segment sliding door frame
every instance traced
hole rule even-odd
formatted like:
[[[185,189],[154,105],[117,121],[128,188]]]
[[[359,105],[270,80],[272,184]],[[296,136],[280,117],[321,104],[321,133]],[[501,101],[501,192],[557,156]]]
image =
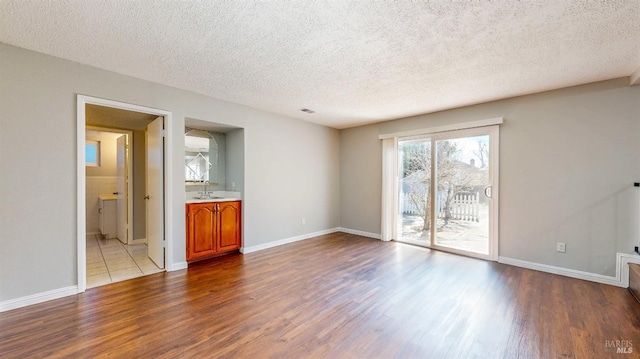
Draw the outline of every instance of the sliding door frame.
[[[380,136],[383,141],[383,158],[388,158],[392,150],[396,161],[387,161],[383,166],[383,177],[390,178],[390,170],[394,173],[393,183],[383,184],[383,214],[382,233],[389,233],[388,238],[394,240],[467,256],[489,260],[498,261],[499,252],[499,125],[503,123],[503,118],[498,118],[469,123],[452,125],[435,128]],[[398,235],[399,222],[398,190],[399,186],[398,165],[398,144],[399,140],[426,138],[431,141],[432,171],[431,175],[430,196],[434,200],[436,189],[434,185],[436,180],[435,163],[436,151],[436,141],[467,137],[481,136],[482,135],[489,135],[489,184],[491,188],[491,195],[489,209],[489,253],[486,254],[443,246],[436,244],[436,220],[435,211],[436,201],[432,200],[430,204],[431,219],[431,228],[429,241],[425,242],[414,240],[399,240]],[[388,145],[392,142],[393,146]]]

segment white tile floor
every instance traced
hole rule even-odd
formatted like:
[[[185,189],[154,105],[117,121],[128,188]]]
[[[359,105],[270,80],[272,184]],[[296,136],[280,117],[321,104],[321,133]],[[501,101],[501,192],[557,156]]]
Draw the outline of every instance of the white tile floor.
[[[147,257],[147,248],[146,244],[131,245],[124,245],[117,239],[101,239],[101,235],[87,235],[86,240],[86,262],[87,288],[90,288],[106,284],[125,280],[162,271]]]

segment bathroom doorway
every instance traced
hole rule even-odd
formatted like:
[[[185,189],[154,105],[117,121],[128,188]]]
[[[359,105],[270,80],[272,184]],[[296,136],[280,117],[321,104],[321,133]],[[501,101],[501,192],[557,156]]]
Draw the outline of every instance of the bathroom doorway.
[[[169,114],[163,111],[82,96],[78,96],[78,283],[80,293],[88,288],[159,272],[165,270],[168,243],[165,239],[166,228],[165,167],[165,135],[164,124]]]
[[[146,194],[146,167],[143,162],[147,156],[145,131],[132,129],[126,130],[86,125],[86,134],[86,275],[87,287],[90,288],[158,272],[163,270],[150,257],[146,237],[146,206],[144,198]],[[124,115],[111,109],[87,105],[87,123],[95,125],[104,118],[111,118]],[[147,121],[144,115],[126,114],[135,117],[142,123]]]

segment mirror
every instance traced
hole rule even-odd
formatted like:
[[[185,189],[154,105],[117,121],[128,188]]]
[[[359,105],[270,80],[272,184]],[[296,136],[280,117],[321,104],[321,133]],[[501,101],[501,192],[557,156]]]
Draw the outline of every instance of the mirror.
[[[207,181],[212,184],[218,183],[218,144],[215,138],[207,131],[194,129],[188,129],[185,135],[185,182],[194,184],[203,183]]]

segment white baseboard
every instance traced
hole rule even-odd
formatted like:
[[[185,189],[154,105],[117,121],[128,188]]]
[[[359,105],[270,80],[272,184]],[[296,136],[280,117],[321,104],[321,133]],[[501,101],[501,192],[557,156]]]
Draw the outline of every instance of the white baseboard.
[[[45,292],[35,294],[0,302],[0,312],[2,312],[27,306],[44,302],[64,297],[78,294],[78,286],[70,286],[66,287],[52,290]]]
[[[373,233],[356,230],[341,227],[337,229],[339,230],[338,231],[351,234],[362,236],[375,239],[381,240],[381,236],[382,235]]]
[[[92,232],[87,232],[86,234],[87,236],[92,235],[97,235],[101,233],[98,231],[94,231]]]
[[[576,270],[549,265],[532,262],[500,256],[497,261],[501,263],[529,269],[555,274],[573,278],[585,280],[625,288],[629,286],[629,270],[628,263],[640,263],[640,256],[632,254],[621,253],[617,253],[616,264],[616,276],[607,276],[599,274]]]
[[[380,240],[381,238],[380,234],[378,234],[361,231],[340,227],[331,229],[325,230],[288,238],[255,246],[241,248],[239,252],[246,254],[270,248],[295,242],[302,240],[313,238],[319,236],[337,232],[342,232],[366,237]]]
[[[183,262],[172,263],[171,265],[167,265],[166,271],[175,271],[185,269],[188,267],[188,263],[185,261],[181,261]]]
[[[248,247],[244,247],[240,249],[240,253],[246,254],[266,249],[291,243],[324,235],[332,233],[339,232],[340,228],[331,229],[315,232],[293,237],[283,239],[259,245]]]
[[[631,254],[627,253],[617,253],[617,258],[616,276],[619,280],[621,287],[629,287],[629,263],[640,264],[640,256],[636,253]]]

